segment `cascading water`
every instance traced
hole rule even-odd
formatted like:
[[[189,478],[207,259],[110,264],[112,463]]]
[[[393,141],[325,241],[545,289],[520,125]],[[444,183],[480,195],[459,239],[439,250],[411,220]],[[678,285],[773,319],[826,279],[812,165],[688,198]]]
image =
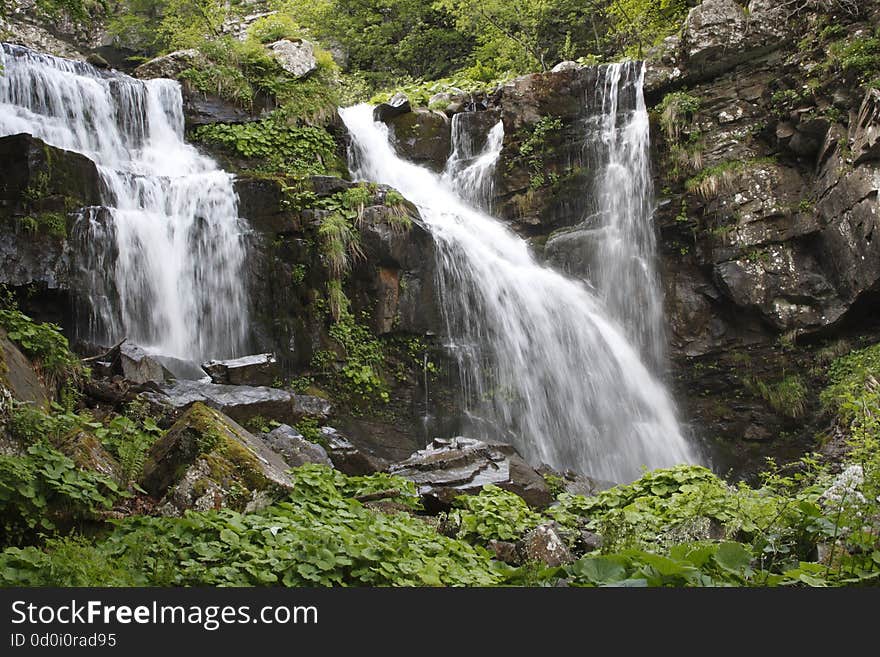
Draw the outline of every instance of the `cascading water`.
[[[653,188],[650,170],[650,146],[649,119],[642,91],[644,65],[627,62],[602,67],[604,81],[599,87],[601,112],[597,159],[600,166],[592,196],[597,200],[600,240],[590,280],[601,297],[605,306],[638,347],[644,359],[659,372],[666,359],[662,297],[655,262],[656,240],[653,222]]]
[[[394,186],[416,205],[438,245],[440,290],[452,350],[464,375],[469,432],[510,441],[532,463],[544,462],[558,468],[570,467],[601,478],[624,482],[638,477],[643,466],[653,468],[696,460],[681,433],[672,403],[662,384],[656,380],[599,300],[586,286],[534,261],[525,242],[499,222],[473,206],[473,201],[482,197],[480,186],[490,179],[501,148],[500,124],[478,157],[460,158],[457,175],[442,177],[398,157],[391,146],[387,127],[372,120],[372,107],[361,105],[339,111],[352,137],[352,169],[358,177]]]
[[[84,154],[95,162],[103,183],[104,207],[85,208],[73,229],[74,260],[81,272],[90,316],[86,336],[90,341],[108,343],[123,337],[166,355],[193,360],[229,357],[242,354],[248,330],[247,303],[243,273],[246,225],[239,219],[232,177],[183,141],[184,123],[180,85],[172,80],[141,81],[119,74],[105,74],[87,64],[36,53],[21,47],[2,44],[0,84],[0,136],[26,132],[56,147]]]
[[[453,116],[451,130],[451,140],[453,149],[443,172],[443,181],[457,191],[461,197],[471,204],[485,211],[491,211],[491,203],[494,190],[494,168],[503,144],[504,131],[502,122],[498,121],[489,131],[485,141],[481,143],[474,136],[478,133],[470,129],[470,123],[481,118],[483,113],[473,112],[463,112]]]

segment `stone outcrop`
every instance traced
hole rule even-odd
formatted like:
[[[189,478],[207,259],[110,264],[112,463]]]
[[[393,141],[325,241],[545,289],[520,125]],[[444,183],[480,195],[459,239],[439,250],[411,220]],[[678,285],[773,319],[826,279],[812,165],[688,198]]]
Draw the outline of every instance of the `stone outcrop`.
[[[282,39],[267,46],[276,60],[283,69],[295,78],[302,78],[316,70],[318,66],[315,56],[313,43],[303,40],[293,41],[286,39]]]
[[[238,422],[246,422],[257,417],[292,424],[305,417],[325,419],[329,416],[332,407],[328,401],[312,396],[295,394],[284,390],[259,386],[241,386],[223,385],[193,381],[177,381],[171,385],[165,386],[159,392],[145,393],[146,397],[155,404],[169,408],[175,411],[183,411],[196,404],[202,404],[222,412]]]
[[[151,449],[140,484],[153,496],[161,500],[158,509],[163,515],[177,516],[189,509],[202,511],[227,507],[242,511],[255,511],[270,504],[294,486],[286,473],[287,465],[281,457],[223,413],[197,403],[185,413]]]
[[[410,458],[389,467],[389,473],[409,479],[415,483],[427,507],[447,507],[458,495],[478,493],[485,485],[492,484],[519,495],[531,506],[540,508],[550,504],[553,498],[543,478],[520,457],[511,446],[500,443],[490,443],[463,437],[449,439],[435,439],[428,447],[413,454]]]

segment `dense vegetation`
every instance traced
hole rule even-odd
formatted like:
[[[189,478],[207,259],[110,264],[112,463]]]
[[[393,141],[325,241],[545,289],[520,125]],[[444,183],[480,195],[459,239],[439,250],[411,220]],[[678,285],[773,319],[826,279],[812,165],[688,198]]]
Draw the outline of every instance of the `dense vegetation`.
[[[255,514],[225,510],[187,513],[178,519],[108,511],[143,493],[136,485],[145,451],[162,433],[142,405],[129,405],[124,415],[110,414],[99,420],[88,410],[41,409],[12,400],[3,405],[3,432],[20,450],[0,456],[0,515],[3,521],[0,585],[16,585],[554,585],[562,579],[571,585],[702,586],[848,585],[874,582],[880,574],[880,424],[880,344],[837,357],[828,369],[822,403],[837,419],[836,430],[848,437],[849,452],[839,468],[810,455],[784,470],[769,468],[758,487],[729,484],[701,466],[680,466],[646,473],[639,480],[587,497],[565,493],[558,480],[556,502],[543,511],[530,508],[515,494],[487,485],[479,495],[458,498],[453,509],[437,518],[425,515],[412,482],[384,474],[352,478],[325,466],[309,465],[291,470],[296,486],[286,498]],[[516,567],[496,560],[491,541],[516,541],[538,525],[554,522],[577,560],[553,569],[530,561]],[[56,328],[34,323],[18,312],[15,339],[32,354],[60,362],[74,362]],[[72,434],[91,432],[124,466],[115,480],[59,452]],[[602,536],[601,547],[584,547],[584,531]],[[362,501],[380,490],[387,499],[378,507]]]

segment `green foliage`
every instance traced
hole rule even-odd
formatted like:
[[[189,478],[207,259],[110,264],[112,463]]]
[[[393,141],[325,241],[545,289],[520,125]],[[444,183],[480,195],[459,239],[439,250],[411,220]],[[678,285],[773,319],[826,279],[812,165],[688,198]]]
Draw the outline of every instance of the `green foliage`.
[[[687,0],[615,0],[607,4],[607,13],[610,23],[609,33],[613,34],[616,48],[628,55],[641,59],[646,48],[658,44],[666,37],[678,32],[681,28],[690,6]]]
[[[60,524],[68,524],[78,520],[95,518],[102,510],[109,509],[120,492],[114,481],[96,472],[79,470],[72,460],[42,440],[28,446],[25,455],[0,455],[0,516],[3,524],[6,546],[32,537],[36,531],[52,531]]]
[[[828,46],[828,58],[824,65],[825,69],[829,71],[837,70],[856,76],[859,82],[863,84],[869,83],[880,74],[880,37],[875,35],[869,36],[861,36],[837,41]]]
[[[519,539],[528,531],[545,521],[539,514],[531,510],[522,498],[515,494],[492,485],[484,487],[478,495],[460,495],[455,501],[455,509],[448,513],[448,522],[459,528],[455,537],[473,542],[486,542],[493,539],[509,541]]]
[[[295,176],[328,175],[339,173],[340,163],[336,154],[336,142],[324,128],[311,126],[290,126],[282,115],[274,114],[262,121],[240,124],[214,124],[197,127],[193,134],[195,140],[216,145],[233,154],[244,158],[263,160],[262,168]]]
[[[462,65],[473,46],[472,37],[456,30],[449,12],[434,3],[426,3],[413,0],[285,0],[275,3],[319,38],[339,42],[347,53],[350,68],[364,71],[405,72],[417,77],[438,78]]]
[[[30,357],[36,360],[45,373],[57,380],[79,375],[81,368],[79,361],[70,350],[68,342],[57,325],[49,323],[38,323],[18,310],[10,308],[0,309],[0,324],[7,332],[7,337],[14,342]]]
[[[127,416],[117,415],[105,423],[89,423],[85,425],[94,430],[95,435],[109,452],[118,458],[121,470],[119,484],[123,486],[131,486],[139,479],[146,461],[146,456],[152,446],[161,435],[161,430],[152,418],[145,418],[142,425]]]
[[[748,378],[744,381],[747,389],[761,397],[770,404],[772,408],[781,414],[794,419],[802,417],[806,409],[807,388],[802,378],[796,375],[789,375],[776,382],[770,383],[760,380]]]
[[[308,465],[294,470],[295,488],[289,500],[272,506],[258,514],[240,514],[229,510],[201,513],[188,512],[183,518],[136,517],[118,521],[114,532],[92,548],[82,543],[67,545],[69,552],[80,555],[85,579],[98,578],[92,584],[120,579],[136,585],[264,585],[309,586],[350,585],[373,586],[484,586],[500,582],[501,576],[486,551],[437,534],[430,525],[407,514],[388,515],[367,509],[349,496],[358,492],[402,483],[394,479],[348,478],[325,466]],[[58,556],[58,543],[53,552],[8,550],[0,556],[0,584],[7,586],[46,580]],[[58,570],[70,572],[71,557],[64,553]],[[107,560],[116,566],[105,574],[99,566]]]
[[[821,393],[820,400],[824,406],[835,413],[845,422],[852,421],[860,412],[864,406],[864,396],[876,387],[876,382],[880,374],[880,344],[876,344],[836,358],[828,369],[830,385]]]
[[[558,179],[555,173],[546,174],[545,158],[551,155],[551,144],[561,136],[562,124],[561,119],[549,116],[540,118],[531,129],[525,131],[520,142],[519,151],[515,158],[511,161],[510,166],[514,166],[518,163],[524,163],[529,170],[531,191],[537,189],[548,183],[555,183]]]
[[[660,122],[668,140],[672,143],[677,143],[681,140],[682,132],[698,111],[700,106],[700,99],[683,91],[668,93],[657,107],[660,118]]]
[[[322,445],[326,445],[326,440],[324,436],[321,432],[319,423],[317,419],[307,417],[299,420],[294,428],[302,435],[304,439],[310,442]]]
[[[377,396],[386,403],[389,399],[389,394],[381,373],[384,360],[384,350],[381,342],[373,334],[366,323],[368,317],[364,316],[365,323],[358,323],[352,314],[346,312],[330,327],[329,334],[343,349],[344,355],[341,373],[349,391],[363,397]]]
[[[351,259],[364,257],[359,242],[359,235],[355,230],[349,218],[339,212],[332,212],[323,218],[318,229],[318,235],[321,242],[321,253],[331,278],[339,280],[351,270]]]

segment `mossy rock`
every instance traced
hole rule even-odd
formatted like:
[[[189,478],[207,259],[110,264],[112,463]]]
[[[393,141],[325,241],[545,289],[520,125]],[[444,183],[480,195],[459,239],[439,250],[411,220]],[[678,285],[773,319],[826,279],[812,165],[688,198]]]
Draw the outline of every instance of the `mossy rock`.
[[[8,339],[6,331],[0,327],[0,385],[9,390],[13,398],[23,402],[28,402],[44,409],[49,409],[50,394],[35,370],[31,362],[18,348],[15,344]]]
[[[286,473],[287,466],[280,456],[226,415],[201,403],[195,403],[153,447],[148,458],[141,484],[154,497],[161,498],[160,511],[166,515],[179,515],[187,509],[205,510],[226,507],[244,511],[253,511],[271,503],[293,487]]]

